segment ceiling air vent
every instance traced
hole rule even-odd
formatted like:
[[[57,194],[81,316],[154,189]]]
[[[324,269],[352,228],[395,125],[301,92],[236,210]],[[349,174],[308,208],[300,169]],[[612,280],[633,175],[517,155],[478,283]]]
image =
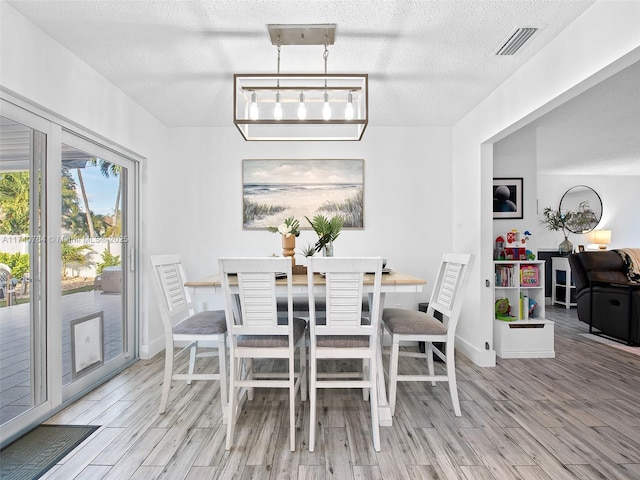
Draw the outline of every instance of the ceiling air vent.
[[[532,36],[538,31],[538,27],[517,27],[506,39],[500,47],[495,50],[494,54],[500,56],[515,55]]]

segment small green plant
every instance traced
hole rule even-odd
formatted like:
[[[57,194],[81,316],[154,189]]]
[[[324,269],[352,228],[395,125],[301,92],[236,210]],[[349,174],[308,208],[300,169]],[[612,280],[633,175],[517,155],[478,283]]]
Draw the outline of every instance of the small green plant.
[[[108,250],[104,250],[101,256],[103,261],[99,263],[96,268],[96,273],[97,275],[101,274],[104,268],[111,266],[116,266],[120,265],[120,256],[114,255]]]
[[[305,247],[301,247],[298,251],[299,254],[305,257],[309,257],[314,256],[315,252],[316,254],[316,249],[315,244],[311,243],[309,243],[304,246]]]

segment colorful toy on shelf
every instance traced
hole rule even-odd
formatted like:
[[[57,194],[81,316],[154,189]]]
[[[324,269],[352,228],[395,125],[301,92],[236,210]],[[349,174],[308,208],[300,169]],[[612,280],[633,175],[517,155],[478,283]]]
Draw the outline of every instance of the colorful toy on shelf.
[[[496,300],[495,307],[495,318],[500,320],[507,321],[515,321],[516,319],[514,316],[510,315],[510,306],[508,298],[501,298]]]
[[[520,265],[520,285],[524,287],[535,287],[539,286],[539,269],[538,265]]]
[[[521,238],[520,233],[517,229],[513,229],[512,231],[507,233],[507,237],[505,249],[505,259],[510,260],[527,260],[526,251],[526,236]]]
[[[498,236],[495,241],[494,256],[494,260],[504,260],[505,258],[505,249],[504,251],[505,246],[504,241],[505,243],[504,237],[500,236]]]

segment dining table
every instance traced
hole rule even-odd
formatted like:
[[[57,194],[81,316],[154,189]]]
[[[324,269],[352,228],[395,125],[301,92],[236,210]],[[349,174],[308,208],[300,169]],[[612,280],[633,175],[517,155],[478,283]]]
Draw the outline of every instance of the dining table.
[[[384,307],[385,293],[421,293],[426,283],[424,279],[392,269],[384,269],[381,282],[380,316]],[[387,396],[382,357],[382,338],[378,343],[377,362],[379,367],[377,371],[378,379],[378,392],[379,420],[380,426],[392,426],[392,415]],[[203,295],[207,294],[222,295],[222,289],[221,278],[219,274],[214,274],[198,279],[189,281],[185,284],[193,294]],[[292,274],[293,296],[308,295],[308,283],[307,274]],[[320,296],[324,295],[325,283],[324,277],[318,274],[314,279],[315,295]],[[365,274],[363,292],[371,295],[373,288],[374,274]],[[286,279],[276,279],[276,289],[281,288],[286,295]]]

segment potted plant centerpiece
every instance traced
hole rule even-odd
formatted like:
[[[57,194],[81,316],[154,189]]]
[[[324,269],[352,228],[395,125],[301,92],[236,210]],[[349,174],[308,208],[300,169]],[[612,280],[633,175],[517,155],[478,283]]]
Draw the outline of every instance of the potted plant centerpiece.
[[[329,219],[323,215],[317,213],[311,221],[308,217],[305,217],[318,236],[318,240],[315,245],[316,252],[323,251],[323,256],[333,256],[333,243],[340,233],[344,225],[344,220],[341,216],[336,215]]]
[[[562,231],[564,235],[564,239],[558,247],[559,253],[565,254],[573,252],[573,245],[568,238],[568,232],[580,233],[584,231],[589,231],[594,221],[594,215],[589,207],[588,202],[581,202],[577,211],[564,211],[553,209],[547,206],[543,211],[543,218],[541,222],[549,231]]]
[[[300,234],[300,228],[299,221],[292,216],[290,216],[283,221],[278,227],[268,227],[269,232],[280,233],[282,237],[283,256],[288,256],[292,258],[292,262],[295,266],[294,250],[295,252],[295,240]]]

